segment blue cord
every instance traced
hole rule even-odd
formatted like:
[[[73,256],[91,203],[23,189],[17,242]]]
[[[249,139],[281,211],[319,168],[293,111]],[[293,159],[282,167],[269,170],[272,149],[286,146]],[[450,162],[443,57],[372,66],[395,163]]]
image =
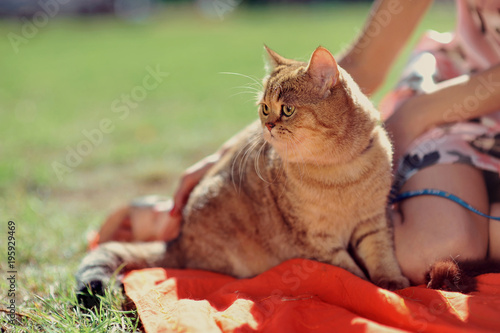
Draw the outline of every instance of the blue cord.
[[[392,200],[391,204],[393,204],[412,197],[424,195],[439,196],[455,202],[465,208],[481,216],[489,218],[495,220],[500,221],[500,217],[496,217],[484,214],[460,198],[450,193],[441,190],[433,189],[423,189],[421,190],[409,191],[399,194],[396,198]]]

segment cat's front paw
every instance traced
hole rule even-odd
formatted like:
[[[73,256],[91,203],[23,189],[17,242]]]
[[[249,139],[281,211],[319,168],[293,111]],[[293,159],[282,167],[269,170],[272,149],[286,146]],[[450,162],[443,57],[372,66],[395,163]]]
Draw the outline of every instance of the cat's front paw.
[[[392,291],[406,288],[410,286],[410,283],[408,279],[402,275],[401,275],[397,277],[382,277],[373,279],[373,283],[382,288],[387,289]]]

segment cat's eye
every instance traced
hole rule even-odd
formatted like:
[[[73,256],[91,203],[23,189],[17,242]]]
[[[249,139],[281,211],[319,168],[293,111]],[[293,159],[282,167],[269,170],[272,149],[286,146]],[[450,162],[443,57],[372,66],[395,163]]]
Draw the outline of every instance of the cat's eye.
[[[265,116],[269,115],[269,107],[265,104],[264,103],[262,104],[261,105],[262,114]]]
[[[295,107],[293,106],[286,105],[282,105],[281,109],[282,113],[283,114],[288,117],[290,117],[295,111]]]

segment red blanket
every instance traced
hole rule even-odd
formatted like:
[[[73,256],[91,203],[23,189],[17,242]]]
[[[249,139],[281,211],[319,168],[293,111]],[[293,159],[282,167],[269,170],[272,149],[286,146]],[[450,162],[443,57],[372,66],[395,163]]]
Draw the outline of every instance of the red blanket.
[[[440,332],[500,332],[500,274],[488,274],[479,277],[479,291],[469,295],[431,290],[422,286],[391,292],[377,287],[337,267],[308,260],[295,259],[286,262],[256,277],[249,279],[237,279],[227,276],[204,271],[165,269],[158,268],[129,272],[124,279],[126,293],[135,303],[146,332],[274,332]]]

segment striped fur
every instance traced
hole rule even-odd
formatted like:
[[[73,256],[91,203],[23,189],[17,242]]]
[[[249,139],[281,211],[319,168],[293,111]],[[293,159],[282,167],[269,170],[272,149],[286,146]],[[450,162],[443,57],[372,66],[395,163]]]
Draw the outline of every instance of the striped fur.
[[[259,108],[259,120],[245,129],[232,149],[214,166],[193,191],[183,214],[184,220],[180,237],[170,244],[105,244],[87,256],[80,267],[78,277],[81,289],[100,281],[106,283],[109,275],[123,265],[126,270],[152,266],[202,269],[220,272],[243,278],[254,276],[290,258],[309,258],[339,266],[382,287],[396,289],[408,286],[408,280],[402,276],[394,254],[392,232],[386,213],[387,198],[391,184],[391,145],[384,130],[380,125],[379,114],[346,72],[337,66],[331,54],[325,48],[317,48],[308,64],[286,59],[269,50],[273,70],[265,80]],[[283,105],[293,107],[294,113],[287,117],[283,112]]]

